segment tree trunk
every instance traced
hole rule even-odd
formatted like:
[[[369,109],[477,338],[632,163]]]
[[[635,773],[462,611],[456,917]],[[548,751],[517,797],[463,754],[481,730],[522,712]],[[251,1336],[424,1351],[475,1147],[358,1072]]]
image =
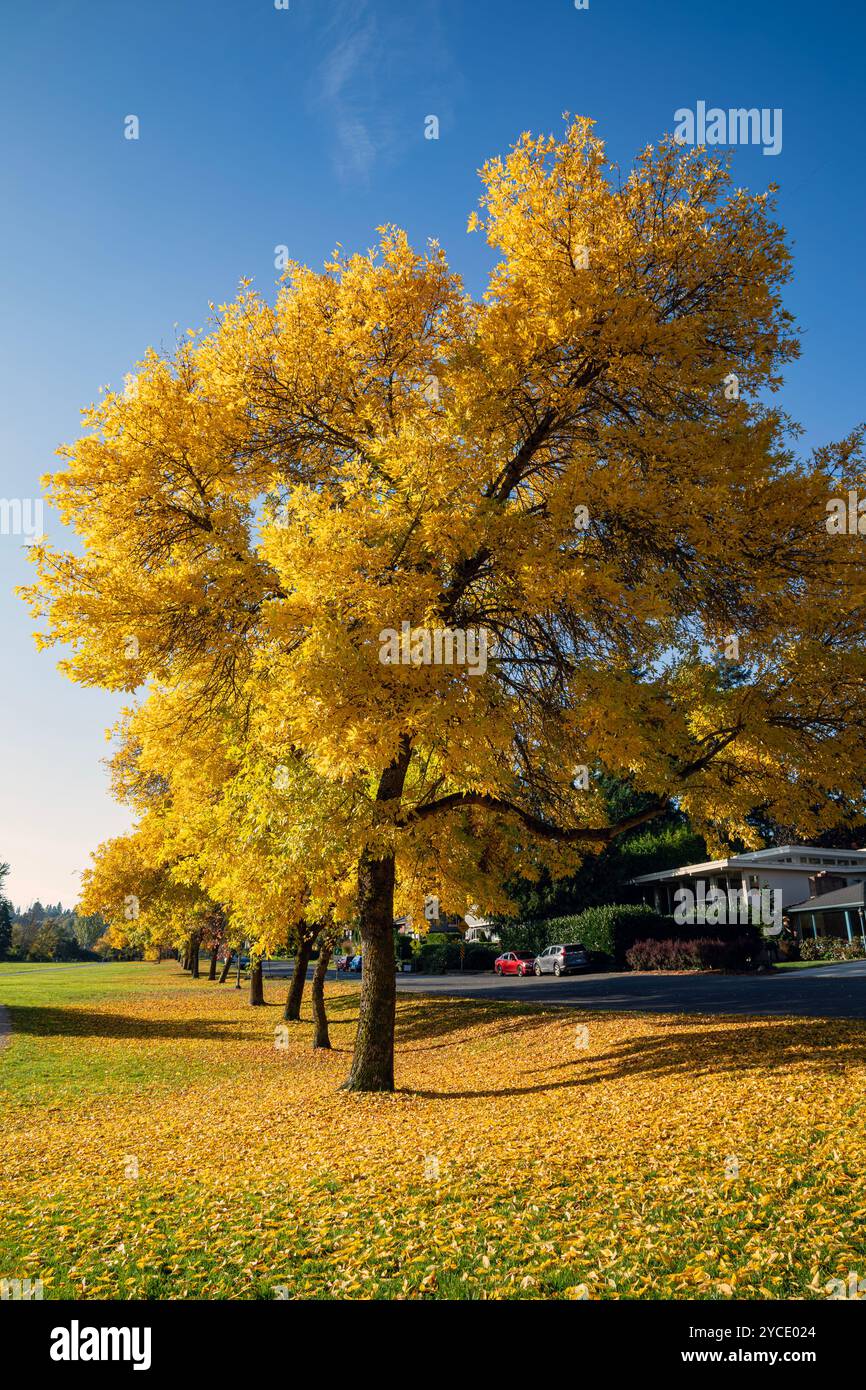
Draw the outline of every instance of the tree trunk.
[[[374,860],[365,855],[360,864],[358,878],[358,902],[363,961],[359,1018],[352,1068],[343,1088],[362,1091],[394,1091],[394,1038],[396,990],[393,925],[393,909],[395,870],[394,856]]]
[[[249,1003],[253,1006],[264,1005],[262,962],[260,958],[250,962],[250,971]]]
[[[183,971],[188,971],[189,967],[189,948],[185,946],[181,961]]]
[[[314,1025],[314,1049],[331,1049],[324,995],[325,978],[332,950],[331,946],[323,944],[321,947],[312,982],[312,1005]]]
[[[226,956],[218,982],[221,984],[225,982],[228,976],[234,956],[233,952],[229,951]]]
[[[210,956],[210,960],[208,977],[209,981],[214,981],[216,978],[216,974],[218,951],[217,947],[215,945],[211,947]]]
[[[200,977],[199,961],[200,939],[197,934],[192,939],[190,951],[190,967],[192,978],[197,979]]]
[[[308,968],[313,946],[313,939],[302,938],[295,959],[293,974],[288,992],[283,1015],[285,1021],[299,1021],[301,1006]]]

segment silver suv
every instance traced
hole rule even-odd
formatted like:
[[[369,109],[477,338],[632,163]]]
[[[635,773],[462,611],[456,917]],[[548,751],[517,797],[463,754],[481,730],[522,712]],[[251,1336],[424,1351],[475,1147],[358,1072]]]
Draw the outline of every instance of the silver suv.
[[[549,946],[535,958],[534,972],[537,977],[550,972],[558,977],[569,972],[587,969],[589,962],[589,956],[584,946],[578,942],[571,944],[558,944]]]

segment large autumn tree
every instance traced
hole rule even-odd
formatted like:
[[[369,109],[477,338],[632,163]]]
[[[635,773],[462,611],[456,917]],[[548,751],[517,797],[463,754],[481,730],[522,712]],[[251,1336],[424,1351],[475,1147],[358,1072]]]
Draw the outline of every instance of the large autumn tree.
[[[255,708],[257,750],[291,771],[285,809],[315,874],[327,877],[329,838],[352,868],[364,957],[360,1020],[349,1086],[368,1091],[393,1087],[395,891],[417,902],[429,891],[453,908],[496,902],[508,866],[567,872],[581,852],[677,803],[706,837],[755,838],[747,817],[756,806],[809,834],[862,806],[864,772],[864,569],[857,537],[827,535],[825,503],[843,474],[848,487],[863,481],[858,435],[803,462],[795,453],[796,433],[771,401],[798,340],[781,298],[790,260],[769,196],[735,189],[721,160],[667,141],[643,151],[626,177],[610,165],[589,121],[576,119],[561,139],[528,137],[482,170],[482,203],[469,224],[484,234],[496,259],[483,300],[469,298],[435,243],[419,254],[391,227],[370,255],[334,256],[322,273],[292,265],[273,306],[243,286],[238,298],[167,358],[150,351],[126,386],[86,412],[84,433],[47,484],[52,501],[83,540],[83,554],[33,547],[40,573],[29,598],[47,624],[42,640],[70,643],[66,671],[77,681],[131,690],[146,680],[179,693],[201,721]],[[382,662],[384,632],[484,631],[495,645],[485,665],[428,663],[420,641],[407,664]],[[601,768],[650,797],[641,813],[612,825],[591,774]]]

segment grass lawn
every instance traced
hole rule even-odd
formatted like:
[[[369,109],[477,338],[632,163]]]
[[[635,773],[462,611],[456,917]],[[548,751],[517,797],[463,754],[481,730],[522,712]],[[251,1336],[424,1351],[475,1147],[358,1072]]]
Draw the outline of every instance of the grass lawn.
[[[0,1000],[9,1008],[14,1036],[1,1054],[0,1277],[43,1279],[46,1298],[532,1297],[824,1297],[826,1281],[866,1269],[866,1167],[863,1160],[866,1022],[584,1014],[531,1005],[400,998],[397,1095],[360,1096],[337,1091],[349,1065],[358,996],[355,983],[329,985],[333,1053],[313,1054],[308,1004],[285,1049],[274,1046],[285,984],[268,983],[266,1008],[249,1009],[245,991],[186,978],[175,963],[81,967],[0,965]]]
[[[825,960],[819,960],[817,961],[794,961],[776,962],[774,966],[775,970],[801,970],[841,963],[839,961]]]

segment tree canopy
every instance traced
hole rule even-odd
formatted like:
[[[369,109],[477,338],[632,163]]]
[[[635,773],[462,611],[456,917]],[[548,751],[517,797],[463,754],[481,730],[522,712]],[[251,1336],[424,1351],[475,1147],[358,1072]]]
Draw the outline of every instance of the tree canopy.
[[[498,257],[483,298],[471,298],[435,242],[420,253],[392,226],[366,256],[336,252],[320,273],[292,263],[273,305],[248,285],[167,356],[150,350],[124,386],[84,412],[84,431],[47,482],[49,497],[83,542],[81,553],[35,544],[38,579],[26,593],[44,624],[40,641],[70,645],[62,666],[75,681],[147,694],[172,716],[176,747],[155,759],[175,806],[186,796],[209,808],[201,826],[202,882],[216,883],[215,861],[234,837],[236,868],[213,891],[222,902],[246,878],[247,913],[291,919],[302,903],[354,905],[365,949],[361,1017],[350,1086],[381,1090],[393,1086],[393,912],[435,892],[448,910],[507,910],[506,878],[573,871],[585,851],[678,805],[710,844],[730,835],[755,843],[754,808],[809,835],[863,810],[865,576],[858,537],[828,533],[825,505],[841,479],[862,482],[861,434],[799,458],[796,429],[772,400],[798,339],[781,297],[791,263],[771,196],[733,187],[724,160],[665,140],[642,151],[626,176],[610,165],[590,120],[575,119],[560,138],[527,136],[482,169],[482,202],[470,220]],[[594,770],[624,779],[647,800],[641,811],[613,821]],[[195,792],[200,741],[209,767],[225,762],[204,799]]]

